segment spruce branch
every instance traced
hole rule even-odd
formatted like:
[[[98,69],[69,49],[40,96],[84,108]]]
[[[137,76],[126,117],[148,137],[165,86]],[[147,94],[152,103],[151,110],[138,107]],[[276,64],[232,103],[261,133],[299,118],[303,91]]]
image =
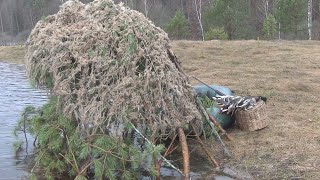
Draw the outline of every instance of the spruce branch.
[[[154,149],[156,146],[142,134],[130,121],[129,123],[132,127],[141,137],[145,139],[145,142],[146,140],[148,144],[150,144]],[[181,174],[184,175],[183,172],[176,167],[172,164],[171,164],[169,160],[168,160],[164,157],[161,155],[160,154],[161,160],[162,158],[165,163],[166,163],[172,168]]]

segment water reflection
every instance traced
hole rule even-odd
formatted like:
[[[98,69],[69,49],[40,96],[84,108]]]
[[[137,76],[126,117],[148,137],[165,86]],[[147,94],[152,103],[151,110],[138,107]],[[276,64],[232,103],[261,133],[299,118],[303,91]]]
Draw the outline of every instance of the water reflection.
[[[24,65],[19,65],[7,63],[0,62],[0,131],[0,172],[1,174],[0,179],[19,179],[23,177],[27,174],[25,170],[25,162],[24,164],[25,157],[23,153],[15,154],[12,144],[16,141],[14,137],[12,132],[15,126],[17,121],[20,119],[20,115],[24,108],[29,105],[40,106],[46,102],[47,98],[47,93],[42,90],[32,88],[27,78],[25,69]],[[32,144],[28,146],[32,149]],[[31,152],[31,149],[28,150]]]

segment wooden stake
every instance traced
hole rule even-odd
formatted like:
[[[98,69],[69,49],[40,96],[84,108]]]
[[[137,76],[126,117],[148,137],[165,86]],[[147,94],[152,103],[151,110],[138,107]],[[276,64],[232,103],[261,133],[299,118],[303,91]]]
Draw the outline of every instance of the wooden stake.
[[[161,178],[161,174],[160,169],[161,171],[161,165],[162,161],[160,160],[155,160],[155,164],[157,172],[156,180],[160,180]]]
[[[183,161],[183,168],[184,180],[189,180],[190,178],[190,165],[189,152],[188,148],[185,134],[183,129],[181,127],[179,128],[178,129],[178,133],[180,144],[182,149]]]
[[[198,99],[196,99],[197,104],[200,109],[205,117],[205,118],[211,127],[213,135],[217,138],[217,140],[222,147],[225,155],[228,157],[232,157],[231,156],[229,152],[221,138],[217,131],[216,132],[215,126],[209,119],[208,113],[206,111],[202,105],[201,101]]]
[[[198,135],[199,134],[195,134],[197,140],[198,140],[199,143],[201,147],[208,157],[211,162],[214,166],[214,167],[218,167],[219,165],[217,161],[213,158],[209,152],[205,147],[205,146],[202,141]],[[196,130],[193,124],[190,123],[192,128],[194,132],[195,133],[196,133]]]
[[[221,134],[226,136],[228,140],[233,141],[233,138],[228,134],[227,133],[221,126],[219,122],[207,111],[208,116],[209,118],[215,125],[215,126],[223,133]]]

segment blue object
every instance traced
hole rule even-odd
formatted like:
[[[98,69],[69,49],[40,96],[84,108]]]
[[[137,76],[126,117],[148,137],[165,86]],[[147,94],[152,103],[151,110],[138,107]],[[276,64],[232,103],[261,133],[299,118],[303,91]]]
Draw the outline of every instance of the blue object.
[[[199,97],[204,98],[207,96],[211,101],[212,99],[212,97],[219,97],[219,95],[213,90],[210,88],[217,90],[226,95],[235,95],[235,93],[229,88],[223,86],[213,85],[208,85],[212,88],[207,87],[209,86],[203,85],[195,85],[197,86],[193,86],[196,92]],[[221,112],[220,107],[216,106],[218,105],[213,105],[213,106],[206,109],[206,110],[210,112],[210,113],[220,124],[223,128],[226,128],[230,126],[234,123],[234,119],[229,115],[223,114],[219,112]]]
[[[231,126],[234,122],[234,118],[233,118],[229,115],[224,114],[220,113],[221,111],[219,107],[210,107],[212,108],[207,108],[207,112],[208,110],[212,116],[216,119],[223,128],[227,128]]]
[[[234,92],[229,88],[223,86],[213,85],[208,85],[211,87],[210,89],[208,86],[204,85],[195,85],[197,86],[193,86],[195,90],[199,97],[200,97],[204,98],[202,97],[207,96],[210,100],[213,97],[219,97],[219,95],[213,90],[211,88],[219,91],[226,95],[234,95]]]

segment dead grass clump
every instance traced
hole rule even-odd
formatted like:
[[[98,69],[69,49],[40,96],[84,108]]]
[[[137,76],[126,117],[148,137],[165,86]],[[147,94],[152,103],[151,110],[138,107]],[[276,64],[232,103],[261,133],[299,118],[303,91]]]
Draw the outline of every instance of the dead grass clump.
[[[91,128],[103,128],[105,132],[115,137],[121,138],[125,131],[124,125],[127,120],[137,124],[147,125],[148,129],[154,132],[170,133],[170,131],[175,131],[177,127],[181,127],[193,120],[200,120],[201,116],[196,106],[192,89],[189,85],[187,77],[179,70],[169,46],[167,34],[162,30],[154,25],[139,12],[128,9],[120,4],[116,5],[110,0],[97,0],[85,6],[78,1],[69,1],[62,6],[60,11],[55,15],[50,16],[38,23],[32,32],[27,42],[28,50],[26,64],[29,76],[41,86],[52,86],[53,93],[59,96],[60,100],[63,104],[63,112],[67,117],[78,120],[81,131],[86,131]]]

